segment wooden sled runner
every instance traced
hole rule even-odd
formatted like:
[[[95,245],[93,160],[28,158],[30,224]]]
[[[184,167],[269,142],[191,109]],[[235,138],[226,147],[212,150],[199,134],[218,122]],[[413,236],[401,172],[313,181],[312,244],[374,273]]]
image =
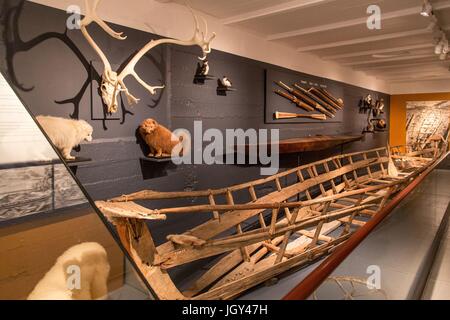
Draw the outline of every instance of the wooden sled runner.
[[[430,148],[409,153],[406,147],[382,148],[337,156],[288,170],[270,177],[221,189],[187,192],[159,192],[147,190],[109,200],[96,202],[99,209],[115,226],[122,242],[159,299],[233,299],[249,289],[293,268],[298,268],[329,254],[369,220],[388,202],[392,195],[401,190],[443,153],[436,142]],[[151,235],[152,220],[163,220],[169,215],[189,214],[199,214],[199,220],[204,221],[205,215],[211,219],[182,234],[167,235],[167,242],[156,246]],[[176,286],[169,275],[170,269],[205,259],[210,267],[198,275],[183,292]],[[146,205],[152,201],[165,201],[179,203],[180,199],[195,201],[193,205],[147,209],[135,201],[145,201]]]

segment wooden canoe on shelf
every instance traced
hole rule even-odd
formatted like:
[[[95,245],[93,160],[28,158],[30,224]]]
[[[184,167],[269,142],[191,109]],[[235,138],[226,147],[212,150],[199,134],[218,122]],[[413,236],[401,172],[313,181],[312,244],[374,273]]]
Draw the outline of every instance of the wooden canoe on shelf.
[[[359,141],[363,139],[363,135],[340,135],[336,136],[318,136],[302,138],[297,138],[282,140],[279,145],[280,154],[286,154],[302,152],[317,151],[329,149],[334,147],[353,142]]]
[[[362,140],[364,136],[362,135],[338,135],[334,136],[320,135],[315,136],[299,138],[295,138],[280,140],[278,144],[279,146],[279,154],[289,154],[305,152],[318,151],[329,149],[338,146]],[[246,151],[248,151],[251,145],[246,145]],[[238,147],[235,149],[238,150]]]
[[[393,195],[404,188],[444,152],[436,146],[411,154],[401,152],[401,148],[382,148],[337,156],[312,163],[271,176],[246,183],[219,189],[185,192],[161,192],[146,190],[105,201],[96,201],[97,206],[115,227],[124,246],[159,299],[233,299],[249,289],[273,278],[293,268],[297,268],[327,255],[339,245],[351,237],[355,230],[362,226],[382,209]],[[168,234],[166,242],[156,246],[152,236],[152,220],[164,220],[168,215],[197,214],[202,222],[206,214],[210,219],[180,234]],[[200,260],[208,261],[208,270],[194,268],[191,282],[181,290],[179,285],[172,280],[168,271],[179,266],[189,267],[189,263]],[[178,205],[185,198],[186,206],[174,206],[175,198]],[[152,202],[157,200],[159,207],[153,207]]]

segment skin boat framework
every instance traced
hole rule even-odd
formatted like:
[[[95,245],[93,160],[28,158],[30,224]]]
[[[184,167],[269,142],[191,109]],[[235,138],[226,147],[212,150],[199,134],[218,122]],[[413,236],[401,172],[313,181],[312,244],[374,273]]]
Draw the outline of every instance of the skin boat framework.
[[[300,267],[328,255],[375,215],[389,200],[393,195],[405,187],[443,154],[447,141],[431,141],[425,150],[412,152],[409,147],[382,148],[337,156],[291,169],[273,176],[221,189],[187,192],[159,192],[147,190],[96,203],[101,211],[115,227],[124,246],[159,299],[233,299],[252,287],[270,280],[291,269]],[[152,220],[165,220],[168,215],[197,214],[203,223],[181,234],[167,235],[167,242],[156,245],[151,234]],[[208,268],[194,268],[193,278],[188,284],[176,285],[170,275],[170,269],[181,268],[201,259]],[[170,204],[159,209],[148,209],[141,204],[150,205],[154,201]],[[187,206],[172,206],[178,203],[192,203]]]

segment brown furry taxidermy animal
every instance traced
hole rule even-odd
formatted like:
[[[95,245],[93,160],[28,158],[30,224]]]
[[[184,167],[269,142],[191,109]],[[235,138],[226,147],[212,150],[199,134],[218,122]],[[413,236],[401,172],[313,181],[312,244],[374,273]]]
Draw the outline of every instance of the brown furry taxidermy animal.
[[[150,149],[149,157],[170,157],[174,148],[181,143],[186,143],[190,145],[189,137],[182,135],[179,137],[175,136],[172,132],[159,123],[153,119],[145,119],[141,124],[139,128],[140,134]],[[180,156],[188,152],[186,147],[180,150]]]

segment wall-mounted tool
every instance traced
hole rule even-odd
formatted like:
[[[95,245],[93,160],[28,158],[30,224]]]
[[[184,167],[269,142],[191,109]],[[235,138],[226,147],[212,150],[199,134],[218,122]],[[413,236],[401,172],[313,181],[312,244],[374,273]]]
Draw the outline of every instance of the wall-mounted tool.
[[[374,117],[378,117],[382,114],[384,114],[384,110],[385,106],[384,99],[382,98],[378,100],[377,100],[374,106],[373,105],[372,112]]]
[[[330,118],[334,118],[336,116],[332,112],[324,108],[319,104],[309,97],[301,92],[290,87],[281,81],[276,82],[276,84],[287,91],[292,94],[292,96],[279,90],[274,91],[281,96],[295,103],[300,107],[308,111],[312,111],[317,110],[324,114]]]
[[[364,129],[363,133],[370,133],[381,132],[385,131],[387,127],[387,123],[386,120],[382,119],[370,119],[370,117],[369,115],[368,123],[367,127]]]
[[[343,109],[344,107],[344,102],[342,98],[338,98],[334,97],[331,93],[324,88],[322,87],[321,87],[317,89],[319,91],[325,96],[329,98],[332,101],[339,107],[341,107],[338,109]]]
[[[334,117],[334,115],[337,111],[330,105],[326,102],[321,99],[299,85],[294,83],[294,87],[300,90],[301,95],[313,105],[319,111],[329,116],[329,112],[333,115],[330,117]]]
[[[275,90],[274,92],[284,98],[290,101],[306,111],[311,112],[309,111],[314,111],[314,108],[313,108],[296,97],[285,92],[280,90]]]
[[[304,118],[316,120],[325,120],[327,119],[325,115],[323,114],[301,114],[282,112],[277,112],[279,111],[275,112],[274,117],[276,120],[287,119]]]
[[[374,105],[373,99],[371,94],[366,95],[362,100],[361,98],[360,105],[360,109],[362,113],[366,113],[368,111],[373,109],[373,103]]]
[[[312,88],[309,90],[307,90],[311,93],[322,99],[322,100],[326,102],[336,110],[342,110],[343,108],[338,102],[334,102],[338,100],[333,97],[334,98],[330,98],[327,93],[326,95],[322,90],[324,89],[316,88]]]

